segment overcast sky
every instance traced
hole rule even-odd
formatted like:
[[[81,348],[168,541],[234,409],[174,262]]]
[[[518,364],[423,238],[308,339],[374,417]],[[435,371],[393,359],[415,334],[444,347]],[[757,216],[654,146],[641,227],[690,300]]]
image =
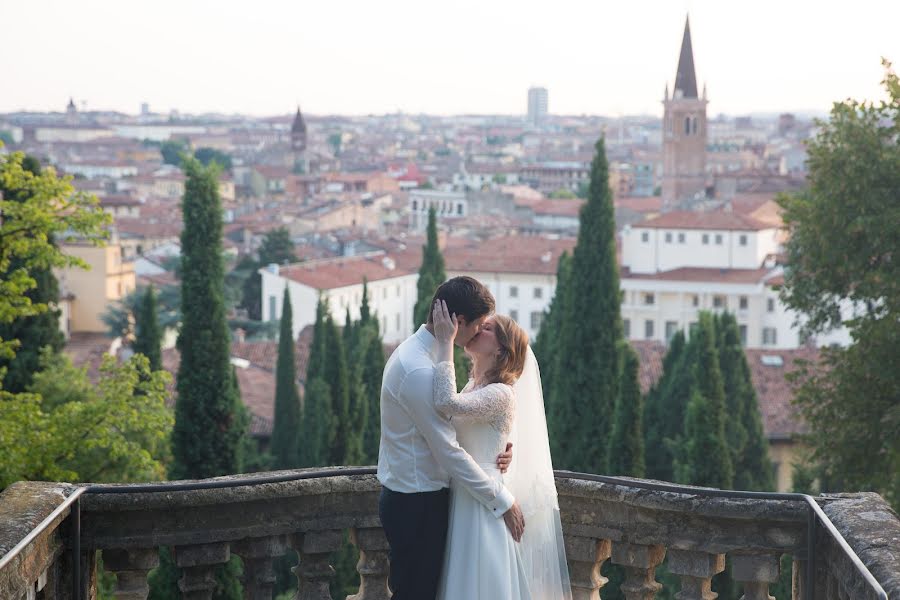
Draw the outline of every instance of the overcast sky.
[[[0,50],[4,67],[0,83],[0,113],[18,110],[63,110],[70,96],[90,109],[112,109],[135,114],[144,100],[156,111],[215,112],[267,115],[289,113],[299,101],[305,112],[316,114],[376,114],[398,111],[443,114],[516,114],[525,112],[527,87],[547,86],[551,114],[661,114],[663,87],[673,82],[686,13],[690,16],[698,84],[708,83],[711,114],[810,110],[826,112],[833,101],[845,98],[881,99],[882,55],[900,65],[900,0],[618,0],[257,0],[242,2],[231,0],[0,0]]]

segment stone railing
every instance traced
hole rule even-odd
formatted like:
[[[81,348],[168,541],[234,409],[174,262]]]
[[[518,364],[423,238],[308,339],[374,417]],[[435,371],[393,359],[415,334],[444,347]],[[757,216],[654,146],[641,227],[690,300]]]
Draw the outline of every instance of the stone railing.
[[[176,564],[184,569],[179,585],[184,599],[211,598],[215,583],[212,571],[235,553],[243,559],[245,599],[271,599],[274,582],[273,560],[293,548],[297,553],[298,600],[327,600],[334,571],[330,563],[347,530],[361,555],[357,566],[362,586],[354,600],[387,599],[388,547],[376,511],[380,487],[370,470],[336,469],[244,475],[148,487],[132,485],[103,486],[101,490],[44,482],[18,482],[0,494],[0,599],[94,599],[97,585],[93,557],[102,549],[105,569],[117,575],[116,599],[145,599],[148,593],[147,573],[158,564],[158,545],[173,546]],[[725,555],[731,556],[733,578],[743,586],[745,599],[769,599],[769,586],[778,579],[782,554],[793,556],[793,597],[822,599],[877,598],[847,551],[819,524],[812,548],[808,546],[809,509],[802,501],[753,498],[709,497],[706,489],[667,491],[662,484],[640,480],[589,480],[560,472],[557,480],[574,600],[598,599],[605,581],[599,570],[606,560],[624,567],[626,578],[621,588],[628,600],[651,599],[661,587],[653,573],[665,559],[669,572],[681,578],[680,599],[712,599],[710,579],[724,568]],[[844,536],[892,598],[900,598],[900,520],[875,493],[817,498]],[[810,549],[814,556],[814,587],[802,590]]]

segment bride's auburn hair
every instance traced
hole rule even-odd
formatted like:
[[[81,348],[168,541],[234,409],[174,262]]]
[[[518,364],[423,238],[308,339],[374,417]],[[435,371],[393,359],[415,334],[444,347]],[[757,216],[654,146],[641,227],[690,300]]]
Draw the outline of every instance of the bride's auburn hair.
[[[511,318],[503,315],[494,315],[492,319],[494,324],[493,332],[500,348],[494,364],[484,375],[484,384],[495,383],[502,383],[512,386],[523,372],[528,350],[529,340],[527,333]]]

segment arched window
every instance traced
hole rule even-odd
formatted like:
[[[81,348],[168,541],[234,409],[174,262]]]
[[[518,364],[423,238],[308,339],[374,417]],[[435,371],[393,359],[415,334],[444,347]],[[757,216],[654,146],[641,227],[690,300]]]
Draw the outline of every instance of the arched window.
[[[697,117],[692,115],[691,119],[692,123],[691,131],[692,129],[692,134],[696,135],[697,133],[698,128],[697,121]]]
[[[691,124],[690,123],[691,119],[688,115],[684,120],[684,131],[685,135],[690,135],[691,128]]]

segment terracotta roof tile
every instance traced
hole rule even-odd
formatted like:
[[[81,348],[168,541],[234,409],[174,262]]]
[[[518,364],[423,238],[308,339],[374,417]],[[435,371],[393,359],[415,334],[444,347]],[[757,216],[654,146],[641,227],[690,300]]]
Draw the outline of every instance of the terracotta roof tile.
[[[388,279],[413,274],[418,265],[413,269],[405,268],[395,261],[395,268],[391,269],[383,261],[387,259],[392,259],[392,255],[379,254],[374,256],[363,256],[313,261],[284,266],[279,269],[279,274],[288,279],[308,286],[318,290],[328,290],[362,283],[364,276],[370,282]]]
[[[565,251],[572,252],[576,242],[574,238],[553,239],[537,236],[507,236],[482,241],[471,241],[464,246],[445,249],[444,254],[447,271],[459,272],[482,273],[488,272],[495,273],[555,274],[559,257]]]
[[[708,212],[678,211],[666,213],[654,218],[643,221],[634,225],[635,228],[699,229],[739,231],[755,231],[774,228],[772,224],[761,221],[751,217],[733,212],[719,211]]]

